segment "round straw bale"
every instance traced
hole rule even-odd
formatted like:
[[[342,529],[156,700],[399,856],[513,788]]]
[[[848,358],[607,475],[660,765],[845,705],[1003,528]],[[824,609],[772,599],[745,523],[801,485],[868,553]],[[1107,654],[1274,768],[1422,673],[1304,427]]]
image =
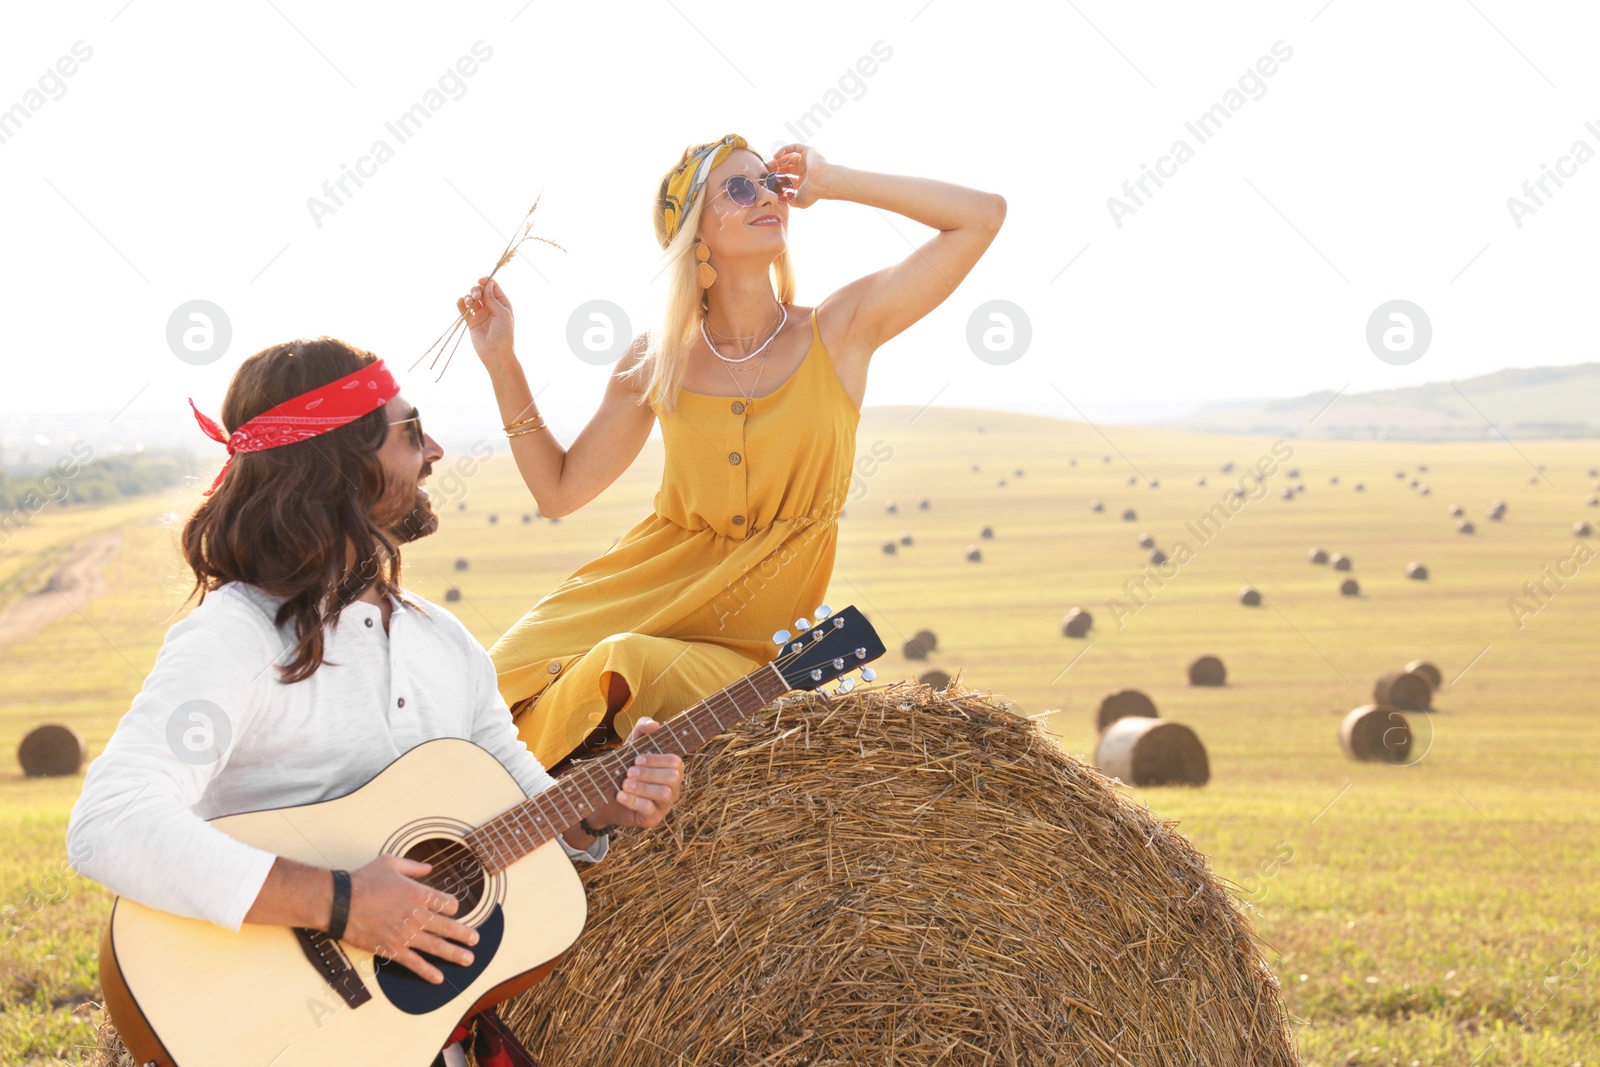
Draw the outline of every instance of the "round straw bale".
[[[931,506],[931,501],[927,498],[921,498],[918,503],[919,510],[929,510]]]
[[[943,693],[912,683],[866,689],[826,704],[814,696],[784,698],[687,758],[690,785],[663,830],[619,835],[608,862],[578,865],[588,901],[588,929],[546,980],[499,1008],[501,1016],[543,1063],[669,1067],[694,1064],[886,1063],[930,1063],[943,1067],[1209,1063],[1288,1067],[1299,1062],[1279,988],[1242,911],[1201,854],[1176,828],[1052,742],[1037,725],[955,683]]]
[[[1352,569],[1352,560],[1348,557],[1341,553],[1334,553],[1330,558],[1330,564],[1333,569],[1340,571],[1348,571]]]
[[[1364,492],[1364,484],[1360,482],[1354,483],[1353,490],[1356,492]]]
[[[1405,670],[1387,672],[1378,678],[1374,684],[1373,697],[1375,704],[1390,705],[1404,710],[1421,711],[1430,709],[1433,687],[1427,677],[1418,672]]]
[[[1209,779],[1209,764],[1204,747],[1192,729],[1182,724],[1155,719],[1125,718],[1113,723],[1102,733],[1097,743],[1094,758],[1095,765],[1107,776],[1117,778],[1131,786],[1204,785]]]
[[[1126,484],[1131,486],[1137,484],[1137,478],[1133,475],[1128,475]]]
[[[1409,723],[1400,709],[1381,705],[1364,705],[1353,710],[1342,720],[1339,733],[1341,745],[1347,756],[1358,760],[1403,763],[1408,758],[1412,743],[1412,733]]]
[[[1204,476],[1197,476],[1196,481],[1196,485],[1203,488],[1206,484],[1206,480]]]
[[[898,548],[893,540],[882,543],[881,549],[884,554],[896,554]]]
[[[897,513],[897,507],[896,502],[890,501],[886,503],[886,513],[893,514]]]
[[[1425,496],[1430,495],[1431,490],[1428,485],[1425,484],[1418,487],[1418,494]]]
[[[464,557],[455,558],[454,565],[454,569],[458,571],[465,571],[469,569],[469,560]]]
[[[1600,496],[1592,495],[1585,500],[1586,506],[1593,507],[1600,507]]]
[[[1160,488],[1160,483],[1159,479],[1152,478],[1149,483],[1149,488],[1156,489]]]
[[[932,645],[923,643],[915,636],[903,643],[902,650],[903,657],[908,660],[917,661],[925,661],[929,652],[933,651]]]
[[[1453,517],[1461,517],[1463,514],[1463,510],[1459,505],[1453,504],[1448,508],[1448,514]]]
[[[1019,468],[1014,471],[1015,476],[1020,477],[1024,476],[1024,469]]]
[[[1438,667],[1431,662],[1418,659],[1408,662],[1405,667],[1405,671],[1421,676],[1429,685],[1431,690],[1437,691],[1442,683],[1442,675]]]
[[[491,513],[488,517],[488,522],[491,524],[498,524],[498,515]]]
[[[981,550],[975,545],[968,545],[965,554],[965,560],[972,562],[980,562],[982,559]]]
[[[1292,479],[1298,479],[1300,476],[1300,472],[1298,468],[1288,469],[1286,473],[1286,476]]]
[[[1069,466],[1076,466],[1077,462],[1076,457],[1069,457]]]
[[[1224,464],[1220,469],[1222,473],[1231,473],[1235,468],[1234,463],[1230,461]]]
[[[900,537],[899,542],[900,545],[910,547],[913,543],[913,537],[909,534],[905,534]]]
[[[552,517],[547,520],[552,525],[560,523],[561,519],[558,517]]]
[[[1246,606],[1258,606],[1261,602],[1261,596],[1257,590],[1249,586],[1245,586],[1240,591],[1238,597],[1240,603]]]
[[[1429,576],[1426,566],[1419,562],[1412,562],[1407,565],[1406,570],[1406,577],[1417,580],[1426,580]]]
[[[945,690],[952,679],[948,674],[936,669],[925,672],[918,677],[918,682],[936,690]]]
[[[453,586],[446,589],[444,600],[448,602],[452,603],[461,601],[461,593],[459,589]]]
[[[1591,524],[1584,521],[1579,521],[1573,525],[1572,531],[1575,536],[1582,538],[1586,538],[1592,535],[1593,531]]]
[[[976,472],[980,470],[980,464],[974,463],[971,467],[971,472]]]
[[[1096,499],[1091,501],[1090,506],[1090,510],[1094,512],[1102,512],[1104,509],[1103,501]]]
[[[997,481],[997,486],[1003,487],[1007,484],[1006,479],[1002,478]]]
[[[1405,473],[1402,469],[1401,471],[1395,471],[1395,477],[1398,479],[1402,479],[1405,477]]]
[[[1309,551],[1308,556],[1309,562],[1316,564],[1326,564],[1329,558],[1328,553],[1323,549],[1319,547],[1314,547]]]
[[[1163,550],[1157,548],[1152,551],[1149,558],[1150,564],[1158,566],[1165,563],[1168,558]]]
[[[29,731],[23,738],[17,750],[17,758],[25,776],[32,777],[76,775],[87,759],[87,745],[83,736],[73,727],[62,724],[44,724]]]
[[[458,512],[463,512],[467,509],[467,505],[465,501],[458,503]]]
[[[1463,520],[1457,523],[1458,532],[1469,535],[1475,533],[1475,526],[1471,521]]]
[[[935,651],[938,647],[936,634],[930,630],[924,629],[916,632],[911,639],[927,651]]]
[[[1352,578],[1346,578],[1341,583],[1339,589],[1340,594],[1344,596],[1357,596],[1360,592],[1359,585],[1356,579]]]
[[[1123,717],[1158,718],[1157,708],[1151,699],[1141,691],[1134,689],[1124,689],[1106,696],[1097,708],[1095,720],[1097,730],[1102,731],[1110,724]]]
[[[1587,471],[1587,475],[1592,478],[1596,477],[1600,477],[1600,468],[1591,468]]]
[[[1105,464],[1109,464],[1112,457],[1108,454],[1102,456],[1102,462]]]
[[[1529,485],[1537,485],[1539,480],[1537,475],[1530,475],[1526,478]]]
[[[1206,654],[1197,657],[1189,663],[1188,674],[1190,684],[1198,686],[1223,686],[1226,681],[1226,668],[1218,656]]]
[[[1427,473],[1429,469],[1428,465],[1424,464],[1419,464],[1416,468],[1419,472],[1423,473]]]
[[[1412,478],[1409,483],[1410,487],[1416,488],[1420,485],[1420,480],[1416,478]]]
[[[1502,519],[1507,509],[1506,503],[1502,500],[1497,499],[1491,503],[1488,514],[1489,518],[1497,521]]]
[[[993,539],[994,535],[992,527],[988,526],[984,526],[980,532],[980,537],[983,539]]]
[[[1138,543],[1139,547],[1147,549],[1154,547],[1155,542],[1153,537],[1147,533],[1141,533],[1138,539]]]
[[[531,524],[533,520],[533,515],[526,513],[524,513],[521,518],[523,524]]]
[[[1137,521],[1137,516],[1136,511],[1131,508],[1127,508],[1122,514],[1123,521]]]
[[[1290,486],[1286,486],[1281,490],[1280,495],[1283,499],[1290,500],[1294,499],[1294,489]]]
[[[1083,637],[1092,626],[1092,618],[1089,613],[1085,612],[1078,608],[1074,608],[1063,617],[1061,624],[1061,631],[1064,636],[1074,638]]]

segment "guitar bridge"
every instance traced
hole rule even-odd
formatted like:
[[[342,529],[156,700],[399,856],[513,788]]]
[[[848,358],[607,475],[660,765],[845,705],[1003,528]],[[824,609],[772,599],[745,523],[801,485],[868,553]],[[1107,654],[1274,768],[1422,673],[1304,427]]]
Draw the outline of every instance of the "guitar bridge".
[[[370,1000],[372,996],[338,942],[329,938],[325,932],[301,928],[294,928],[297,939],[309,961],[350,1008],[356,1008]]]

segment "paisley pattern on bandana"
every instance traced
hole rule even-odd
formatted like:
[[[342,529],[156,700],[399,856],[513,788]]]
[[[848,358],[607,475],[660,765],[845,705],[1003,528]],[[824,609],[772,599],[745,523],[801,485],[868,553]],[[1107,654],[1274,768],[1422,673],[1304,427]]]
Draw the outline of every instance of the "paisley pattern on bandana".
[[[750,145],[744,137],[730,134],[717,141],[688,148],[679,164],[662,180],[655,206],[654,217],[656,235],[661,248],[666,249],[677,234],[712,169],[726,159],[735,149],[748,149]]]

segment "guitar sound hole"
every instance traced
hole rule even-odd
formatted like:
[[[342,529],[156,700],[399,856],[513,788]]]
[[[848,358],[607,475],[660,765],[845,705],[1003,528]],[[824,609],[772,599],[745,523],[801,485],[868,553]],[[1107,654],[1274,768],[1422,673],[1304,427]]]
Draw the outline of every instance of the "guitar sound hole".
[[[485,874],[480,863],[466,845],[458,841],[441,838],[430,838],[416,843],[404,853],[405,858],[432,864],[434,869],[418,880],[434,888],[455,896],[458,902],[456,917],[467,916],[484,896]]]

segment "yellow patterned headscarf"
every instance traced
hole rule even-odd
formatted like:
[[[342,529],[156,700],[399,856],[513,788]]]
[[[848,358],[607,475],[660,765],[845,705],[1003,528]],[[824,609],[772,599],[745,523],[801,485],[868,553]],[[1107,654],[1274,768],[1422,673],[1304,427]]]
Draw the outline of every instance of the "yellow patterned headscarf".
[[[717,141],[689,147],[685,150],[682,160],[662,180],[653,213],[656,236],[662,248],[666,249],[674,238],[691,209],[711,170],[725,160],[735,149],[746,149],[750,147],[745,138],[730,134]]]

